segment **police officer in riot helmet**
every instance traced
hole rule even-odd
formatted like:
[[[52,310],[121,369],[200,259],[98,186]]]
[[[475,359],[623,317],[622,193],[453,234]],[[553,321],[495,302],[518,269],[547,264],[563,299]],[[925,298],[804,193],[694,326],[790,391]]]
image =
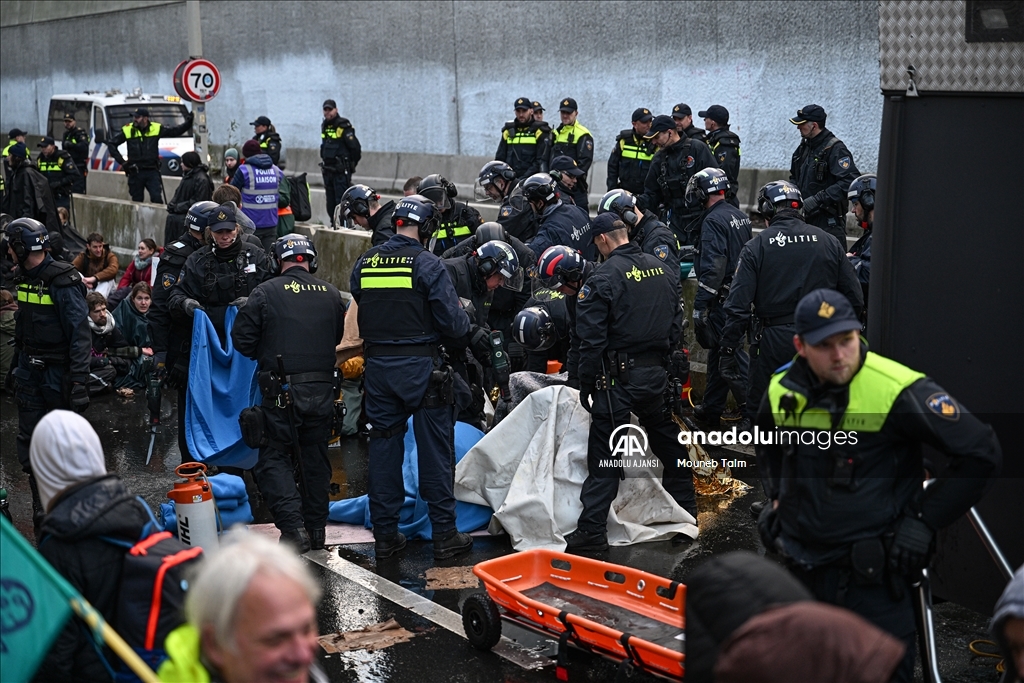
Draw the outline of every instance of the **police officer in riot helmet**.
[[[580,251],[586,259],[594,260],[596,251],[590,229],[590,219],[586,209],[563,202],[559,197],[554,179],[548,173],[540,173],[529,177],[522,184],[523,196],[538,218],[540,226],[539,232],[527,243],[535,253],[541,253],[550,246],[558,244],[569,246]]]
[[[877,178],[875,174],[866,174],[857,178],[850,184],[847,194],[851,209],[864,233],[850,248],[848,254],[862,287],[865,306],[863,319],[866,319],[866,310],[870,277],[871,245],[872,240],[875,199],[877,186]]]
[[[439,174],[430,174],[420,181],[417,188],[417,193],[431,200],[440,213],[438,230],[427,245],[435,255],[440,255],[453,246],[471,236],[482,222],[479,212],[464,203],[454,200],[459,195],[455,185]]]
[[[232,331],[232,340],[237,351],[257,361],[263,402],[260,410],[246,414],[266,439],[252,473],[281,533],[281,540],[295,546],[299,552],[324,548],[332,468],[327,453],[340,383],[335,374],[335,348],[343,336],[345,309],[339,290],[315,276],[318,255],[310,238],[294,233],[277,238],[273,248],[274,276],[257,286],[240,309]],[[297,474],[301,480],[297,491],[294,482],[293,454],[299,451]]]
[[[859,313],[863,306],[862,292],[854,270],[839,242],[819,228],[809,225],[802,220],[803,197],[794,185],[786,181],[773,181],[759,189],[758,210],[769,219],[769,226],[742,247],[729,292],[724,304],[725,320],[719,341],[720,375],[730,387],[742,386],[742,372],[737,354],[751,319],[751,307],[755,318],[752,328],[753,340],[750,349],[750,365],[746,393],[749,419],[760,402],[773,372],[792,359],[794,312],[802,294],[820,288],[836,289],[846,296]]]
[[[371,232],[371,246],[378,246],[388,241],[394,234],[391,218],[395,208],[395,201],[389,200],[383,204],[378,201],[382,198],[375,190],[366,185],[357,184],[348,188],[342,196],[341,200],[335,212],[335,225],[340,228],[348,220],[363,229]]]
[[[554,157],[551,162],[549,174],[555,179],[559,195],[563,202],[587,209],[588,204],[585,186],[581,181],[586,175],[573,158],[564,155]]]
[[[580,495],[583,508],[576,530],[565,537],[568,552],[608,549],[606,527],[610,506],[617,494],[622,468],[610,466],[613,458],[609,441],[615,428],[630,422],[630,412],[636,414],[650,441],[653,453],[664,463],[663,484],[674,500],[696,520],[697,512],[691,470],[684,466],[686,449],[679,440],[679,430],[666,409],[664,396],[668,383],[666,367],[670,351],[677,346],[683,328],[676,281],[666,271],[665,264],[629,241],[627,226],[611,212],[597,216],[592,227],[597,247],[606,259],[578,292],[576,328],[580,339],[579,377],[581,405],[592,414],[588,450],[588,474]]]
[[[178,315],[172,316],[169,309],[169,300],[172,289],[178,282],[188,258],[206,244],[210,216],[220,206],[210,200],[193,204],[186,215],[185,224],[186,230],[178,239],[165,246],[158,265],[151,306],[147,316],[154,354],[155,372],[168,388],[176,390],[178,403],[178,443],[182,462],[194,461],[187,446],[185,423],[185,407],[192,332],[192,320],[186,316]]]
[[[358,305],[358,325],[365,344],[364,413],[370,429],[369,456],[373,464],[369,477],[370,513],[374,534],[377,561],[391,557],[404,548],[407,539],[398,531],[399,513],[405,498],[402,468],[407,420],[412,416],[419,457],[420,494],[427,504],[432,527],[435,559],[447,559],[472,548],[472,537],[456,530],[453,488],[455,399],[453,374],[437,348],[442,337],[465,338],[471,327],[442,261],[422,246],[437,230],[438,212],[428,198],[415,194],[400,200],[391,218],[396,234],[383,245],[372,247],[355,263],[349,287]]]
[[[625,189],[614,189],[604,195],[598,205],[598,214],[611,212],[626,224],[629,230],[629,237],[642,251],[655,257],[666,264],[666,271],[679,281],[679,247],[675,234],[651,212],[641,210],[634,195]]]
[[[17,455],[23,470],[28,473],[33,505],[33,522],[37,532],[44,513],[29,458],[29,446],[34,428],[50,410],[69,409],[81,413],[90,405],[87,389],[91,340],[85,296],[86,290],[80,274],[69,263],[54,260],[47,251],[48,235],[44,225],[31,218],[20,218],[10,222],[3,232],[3,249],[16,265],[14,276],[18,305],[14,336],[16,355],[12,368],[18,412]]]
[[[579,390],[579,350],[580,340],[576,328],[576,311],[578,294],[594,270],[594,262],[586,261],[576,249],[562,245],[555,245],[545,250],[538,259],[534,282],[539,286],[563,295],[565,303],[569,344],[566,356],[567,385]]]
[[[750,219],[744,213],[729,203],[727,199],[731,182],[724,171],[712,167],[701,170],[690,179],[687,188],[688,200],[707,209],[701,229],[699,254],[693,264],[698,283],[693,312],[694,333],[699,344],[708,351],[706,387],[702,405],[694,409],[694,416],[703,427],[713,429],[718,427],[730,388],[723,380],[719,371],[720,349],[718,343],[726,318],[723,306],[728,294],[740,252],[752,235]],[[741,413],[745,412],[745,392],[749,360],[743,348],[736,348],[735,355],[739,380],[732,389],[734,397]]]
[[[652,141],[659,148],[651,162],[650,170],[645,180],[643,195],[637,198],[638,205],[645,211],[662,212],[662,216],[674,232],[681,246],[695,245],[699,239],[702,208],[691,206],[685,201],[685,188],[691,176],[703,168],[718,166],[706,144],[696,137],[680,137],[671,116],[656,116],[645,139]]]
[[[525,242],[533,238],[539,226],[536,215],[522,196],[521,184],[517,184],[514,170],[507,164],[501,161],[492,161],[484,165],[479,173],[477,182],[489,198],[500,204],[497,221],[504,227],[507,233]]]
[[[527,371],[544,374],[548,372],[548,361],[557,361],[565,365],[569,343],[569,323],[566,302],[567,296],[552,289],[542,288],[535,292],[525,307],[517,313],[513,321],[512,330],[515,341],[527,351]]]

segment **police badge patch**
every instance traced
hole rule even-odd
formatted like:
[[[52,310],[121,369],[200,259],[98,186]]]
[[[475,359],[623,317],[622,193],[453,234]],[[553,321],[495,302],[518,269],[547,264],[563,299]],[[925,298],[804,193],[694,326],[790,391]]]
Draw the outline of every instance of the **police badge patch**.
[[[500,213],[501,217],[508,217],[511,213],[512,208],[507,206],[503,208],[502,208]]]
[[[686,160],[686,168],[690,168],[694,166],[695,162],[695,160],[693,156],[688,156]]]
[[[839,159],[837,163],[841,168],[845,170],[850,168],[851,162],[851,158],[848,156],[844,156]]]
[[[588,285],[583,285],[578,294],[578,300],[581,301],[585,300],[590,293],[591,289]]]
[[[931,411],[944,419],[954,422],[958,421],[960,414],[960,409],[956,402],[947,393],[937,393],[928,397],[926,404]]]
[[[165,273],[162,277],[161,284],[164,289],[169,289],[176,283],[176,279],[173,274]]]
[[[660,245],[655,247],[654,254],[659,260],[666,261],[668,251],[666,245]]]

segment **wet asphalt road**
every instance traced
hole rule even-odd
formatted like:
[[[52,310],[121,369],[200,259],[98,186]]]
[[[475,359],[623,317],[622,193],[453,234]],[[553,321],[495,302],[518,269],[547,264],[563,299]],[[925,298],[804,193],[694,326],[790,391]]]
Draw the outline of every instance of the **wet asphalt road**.
[[[425,572],[433,566],[467,566],[512,552],[507,537],[477,537],[472,553],[444,563],[434,563],[430,543],[412,542],[398,558],[377,565],[371,544],[349,544],[310,555],[310,565],[325,590],[318,614],[322,634],[345,631],[396,618],[400,625],[417,635],[409,641],[373,652],[358,651],[320,657],[332,681],[555,681],[553,642],[506,623],[502,633],[529,651],[524,660],[536,667],[528,669],[495,654],[477,652],[458,632],[458,615],[466,596],[483,589],[427,590]],[[109,396],[96,398],[85,415],[95,427],[104,446],[108,470],[116,472],[156,510],[175,480],[173,469],[180,461],[176,441],[176,410],[173,399],[164,399],[161,427],[149,466],[144,464],[149,441],[148,414],[143,395],[130,400]],[[613,563],[628,565],[685,583],[688,573],[709,556],[737,549],[765,553],[747,508],[760,496],[752,460],[747,470],[734,470],[734,474],[756,488],[741,497],[728,501],[700,498],[700,537],[691,544],[677,546],[664,542],[612,548],[594,556]],[[987,638],[987,617],[951,603],[937,605],[935,615],[943,680],[949,682],[998,681],[993,659],[973,658],[966,647],[971,640]],[[0,485],[7,488],[16,526],[31,539],[30,506],[27,480],[16,458],[17,411],[12,397],[5,393],[0,399]],[[366,493],[367,463],[365,444],[356,436],[329,450],[334,468],[332,500],[353,497]],[[571,681],[615,680],[616,665],[588,653],[572,652]],[[421,615],[428,610],[407,608],[418,596],[446,609],[448,629]],[[379,577],[402,588],[398,602],[367,588],[366,576]],[[272,522],[250,482],[250,497],[257,523]],[[362,583],[351,578],[351,566],[364,570]],[[712,457],[734,457],[738,455],[708,449]],[[657,680],[646,676],[634,676],[632,680]]]

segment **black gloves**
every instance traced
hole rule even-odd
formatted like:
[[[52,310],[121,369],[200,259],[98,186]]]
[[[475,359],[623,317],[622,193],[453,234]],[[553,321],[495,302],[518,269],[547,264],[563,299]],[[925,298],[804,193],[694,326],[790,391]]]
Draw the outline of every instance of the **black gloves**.
[[[692,317],[693,321],[695,338],[700,345],[705,349],[710,349],[716,347],[717,343],[712,332],[709,327],[707,319],[707,310],[694,310]]]
[[[201,304],[197,300],[190,298],[184,300],[183,307],[184,311],[189,317],[193,317],[196,310],[205,310]]]
[[[188,379],[187,367],[181,362],[176,362],[167,373],[165,384],[168,388],[175,389],[187,387]]]
[[[231,301],[229,305],[234,306],[241,308],[245,306],[248,297],[244,296],[241,296]]]
[[[579,391],[579,398],[581,406],[589,413],[592,412],[592,397],[595,390],[595,385],[592,383],[581,384]]]
[[[469,346],[474,356],[477,360],[483,362],[485,358],[489,361],[490,357],[491,347],[488,330],[484,327],[476,326],[470,332]]]
[[[81,383],[72,383],[70,393],[70,408],[75,412],[81,414],[88,408],[90,401],[86,385]]]
[[[729,384],[739,383],[741,379],[739,364],[735,356],[735,348],[722,347],[720,351],[720,355],[719,368],[721,377]]]
[[[803,203],[803,210],[805,216],[810,216],[818,212],[819,208],[819,203],[817,199],[813,196],[807,198]]]
[[[890,550],[889,559],[890,569],[909,577],[927,566],[933,550],[935,533],[925,522],[918,518],[904,514],[897,522],[894,536]]]
[[[768,500],[765,504],[758,517],[757,526],[760,537],[766,549],[773,551],[777,551],[776,541],[781,531],[781,523],[778,517],[778,512],[775,508],[772,500]]]

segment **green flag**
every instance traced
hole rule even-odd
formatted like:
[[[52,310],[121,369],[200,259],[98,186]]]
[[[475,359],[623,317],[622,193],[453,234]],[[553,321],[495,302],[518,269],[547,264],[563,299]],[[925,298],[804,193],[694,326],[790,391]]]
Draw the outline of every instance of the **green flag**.
[[[78,595],[72,586],[49,565],[4,516],[0,515],[0,670],[5,681],[28,681],[33,675],[72,611],[68,601]]]

